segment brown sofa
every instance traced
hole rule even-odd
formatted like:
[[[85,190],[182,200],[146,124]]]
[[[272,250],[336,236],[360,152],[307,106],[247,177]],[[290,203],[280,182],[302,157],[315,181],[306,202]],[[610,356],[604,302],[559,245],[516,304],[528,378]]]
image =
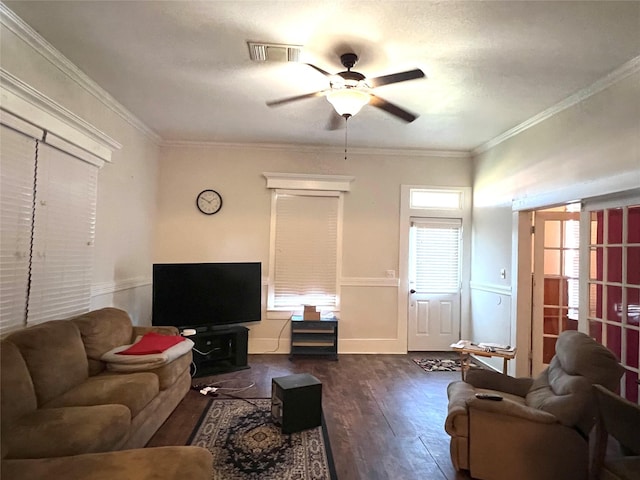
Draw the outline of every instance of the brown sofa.
[[[127,313],[116,308],[104,308],[71,319],[51,321],[15,332],[2,341],[0,351],[2,471],[2,478],[39,478],[38,474],[64,469],[72,474],[64,478],[101,478],[97,471],[117,473],[138,472],[133,478],[146,478],[146,474],[157,473],[147,478],[183,478],[182,474],[171,477],[167,463],[187,456],[196,465],[205,465],[209,459],[208,469],[188,478],[209,478],[211,471],[210,455],[206,450],[193,447],[167,447],[173,451],[162,454],[154,449],[119,451],[143,447],[176,407],[191,386],[190,368],[191,352],[153,370],[129,373],[110,372],[100,359],[103,354],[118,346],[133,343],[136,337],[150,330],[167,334],[178,334],[174,328],[134,327]],[[149,472],[139,471],[143,464],[154,468]],[[95,471],[87,471],[90,465],[96,466]]]
[[[612,352],[585,334],[575,331],[565,331],[558,337],[555,355],[547,369],[535,379],[517,378],[486,370],[471,370],[464,381],[453,382],[448,387],[449,403],[445,429],[451,437],[451,460],[457,470],[469,470],[472,477],[484,480],[567,480],[587,480],[589,456],[588,435],[595,422],[596,408],[592,385],[600,384],[611,390],[617,389],[623,369]],[[476,398],[475,393],[489,393],[501,395],[501,402]]]

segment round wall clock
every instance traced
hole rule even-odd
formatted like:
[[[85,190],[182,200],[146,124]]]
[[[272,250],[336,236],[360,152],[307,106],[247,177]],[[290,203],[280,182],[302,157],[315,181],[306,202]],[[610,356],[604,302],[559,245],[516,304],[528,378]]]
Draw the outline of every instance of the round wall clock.
[[[203,213],[207,215],[212,215],[218,212],[222,207],[222,198],[220,194],[216,191],[211,189],[206,189],[201,192],[197,195],[196,202],[197,208]]]

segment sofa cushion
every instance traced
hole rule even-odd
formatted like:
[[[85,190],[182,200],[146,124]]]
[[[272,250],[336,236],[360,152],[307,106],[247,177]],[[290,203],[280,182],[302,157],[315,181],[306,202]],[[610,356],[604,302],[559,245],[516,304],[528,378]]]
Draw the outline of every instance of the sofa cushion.
[[[108,307],[86,313],[71,320],[79,327],[89,362],[89,375],[95,375],[105,369],[104,363],[100,361],[100,357],[106,352],[118,346],[132,343],[133,328],[130,317],[126,311],[110,307]]]
[[[130,409],[132,419],[159,393],[159,384],[158,377],[151,373],[133,373],[119,376],[107,375],[99,375],[90,377],[80,385],[68,391],[45,404],[42,408],[49,408],[117,404],[123,405]]]
[[[29,460],[7,460],[2,463],[2,476],[11,480],[56,479],[93,480],[160,480],[210,480],[213,474],[211,453],[204,448],[189,446],[172,446],[127,450],[115,452],[85,454],[72,457],[48,458]]]
[[[0,364],[2,367],[2,372],[0,376],[0,410],[2,417],[2,427],[9,425],[13,419],[17,418],[37,408],[37,400],[33,384],[26,364],[17,346],[9,341],[3,341],[0,346]]]
[[[30,373],[39,406],[43,405],[56,397],[82,383],[88,376],[88,363],[79,330],[74,323],[62,320],[48,322],[14,332],[6,338],[18,347]]]
[[[39,409],[24,415],[12,423],[5,438],[7,453],[6,458],[36,458],[64,456],[113,450],[127,435],[130,427],[131,417],[129,409],[122,405],[97,405],[91,406]]]
[[[130,344],[117,347],[107,352],[101,357],[102,361],[106,363],[108,371],[127,372],[148,371],[169,363],[180,357],[190,352],[194,345],[192,340],[185,338],[183,340],[161,353],[148,354],[144,355],[121,355],[120,351],[130,348]]]
[[[164,365],[146,370],[146,372],[151,373],[156,375],[159,381],[159,387],[161,391],[171,387],[185,371],[189,369],[192,361],[192,352],[187,352],[187,353]],[[126,369],[122,370],[114,367],[112,364],[108,364],[108,371],[100,375],[128,375],[135,371],[128,372]]]

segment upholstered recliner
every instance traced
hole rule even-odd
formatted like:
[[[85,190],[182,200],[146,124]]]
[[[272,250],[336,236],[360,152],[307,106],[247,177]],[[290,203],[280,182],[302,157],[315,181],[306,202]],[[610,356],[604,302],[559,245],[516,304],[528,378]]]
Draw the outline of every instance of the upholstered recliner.
[[[469,371],[465,381],[452,382],[448,387],[449,405],[445,428],[451,439],[450,450],[452,462],[457,470],[469,470],[472,477],[484,480],[585,480],[588,476],[589,456],[588,435],[595,422],[596,408],[592,385],[600,384],[611,390],[617,390],[623,369],[612,352],[585,334],[575,331],[566,331],[559,336],[556,346],[556,353],[547,369],[536,378],[515,378],[495,372],[478,369]],[[502,401],[493,401],[476,397],[476,393],[491,393],[501,395]]]
[[[593,437],[594,442],[593,455],[590,476],[590,480],[640,480],[640,405],[629,401],[599,385],[595,385],[594,390],[598,412],[598,419]],[[613,437],[614,441],[609,442],[609,437]],[[612,442],[611,449],[608,444]]]

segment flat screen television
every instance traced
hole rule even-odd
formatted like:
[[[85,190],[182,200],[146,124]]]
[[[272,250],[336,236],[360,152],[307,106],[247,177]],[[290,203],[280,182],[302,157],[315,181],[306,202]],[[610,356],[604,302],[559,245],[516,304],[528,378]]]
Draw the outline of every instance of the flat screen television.
[[[250,322],[261,321],[261,303],[262,275],[260,262],[237,262],[235,263],[189,263],[153,264],[152,305],[152,324],[156,326],[174,326],[180,328],[193,328],[198,329]]]

